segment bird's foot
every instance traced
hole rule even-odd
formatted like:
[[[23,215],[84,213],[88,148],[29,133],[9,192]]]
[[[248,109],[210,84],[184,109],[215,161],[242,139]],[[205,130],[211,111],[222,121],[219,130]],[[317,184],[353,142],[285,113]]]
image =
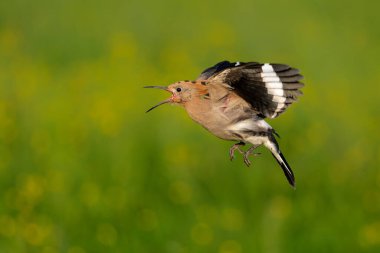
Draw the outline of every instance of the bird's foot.
[[[247,166],[248,168],[251,164],[251,163],[248,157],[252,154],[255,156],[258,156],[262,154],[260,153],[253,153],[253,151],[259,146],[255,145],[251,147],[245,152],[244,153],[244,162]]]
[[[237,149],[241,154],[243,154],[247,153],[245,152],[244,151],[240,149],[240,147],[245,145],[245,143],[244,142],[240,142],[235,144],[230,148],[229,153],[231,162],[233,160],[235,156],[234,157],[234,153]]]

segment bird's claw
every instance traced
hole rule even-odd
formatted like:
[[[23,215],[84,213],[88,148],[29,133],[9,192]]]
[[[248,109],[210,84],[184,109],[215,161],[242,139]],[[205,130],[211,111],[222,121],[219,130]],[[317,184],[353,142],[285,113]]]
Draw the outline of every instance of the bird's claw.
[[[253,153],[253,151],[259,146],[255,145],[251,147],[245,152],[244,153],[244,162],[247,166],[248,168],[251,164],[251,163],[249,159],[250,154],[251,155],[258,156],[262,154],[260,153]]]
[[[240,149],[240,147],[245,145],[245,143],[241,142],[235,144],[230,148],[229,153],[231,162],[233,160],[235,156],[234,157],[234,153],[237,149],[239,152],[239,153],[244,154],[246,153]]]
[[[249,150],[245,152],[244,155],[244,162],[247,166],[248,168],[251,164],[251,163],[249,159],[249,157],[250,155],[257,156],[261,155],[261,153],[252,153],[253,149],[252,151],[250,150]]]
[[[237,149],[239,152],[239,153],[243,154],[244,162],[247,166],[248,168],[251,164],[249,157],[251,155],[258,156],[262,154],[260,153],[253,153],[253,152],[258,146],[255,145],[251,147],[246,151],[241,150],[240,147],[245,145],[245,143],[241,142],[235,144],[231,147],[229,153],[231,162],[234,158],[234,153]]]
[[[245,153],[244,156],[244,162],[248,168],[251,164],[250,160],[249,160],[247,155]]]

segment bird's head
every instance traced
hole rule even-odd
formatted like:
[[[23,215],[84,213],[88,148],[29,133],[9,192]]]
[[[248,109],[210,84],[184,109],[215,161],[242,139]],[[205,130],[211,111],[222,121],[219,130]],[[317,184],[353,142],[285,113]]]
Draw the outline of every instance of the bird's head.
[[[171,97],[159,103],[151,108],[146,112],[148,112],[163,104],[169,103],[176,104],[184,105],[184,104],[192,99],[192,97],[196,91],[196,82],[186,81],[181,81],[170,85],[166,87],[164,86],[146,86],[143,88],[153,88],[162,89],[167,91],[171,93]]]

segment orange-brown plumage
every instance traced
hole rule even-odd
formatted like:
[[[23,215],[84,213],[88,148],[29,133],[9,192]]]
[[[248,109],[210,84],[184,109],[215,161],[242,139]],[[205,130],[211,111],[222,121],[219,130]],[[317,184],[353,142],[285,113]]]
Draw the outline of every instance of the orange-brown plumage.
[[[166,87],[158,86],[147,86],[147,88],[158,88],[163,89],[171,93],[171,97],[148,110],[149,111],[164,103],[171,103],[183,106],[191,118],[216,136],[222,139],[240,141],[230,149],[230,158],[233,158],[236,149],[243,153],[245,162],[249,167],[250,163],[248,157],[258,146],[263,145],[269,149],[282,168],[290,184],[295,185],[294,175],[281,152],[274,136],[275,132],[273,128],[264,121],[265,117],[275,118],[279,115],[302,94],[299,90],[303,85],[299,81],[302,77],[297,70],[286,65],[278,64],[240,63],[241,62],[232,63],[225,61],[205,70],[196,81],[180,81]],[[243,144],[249,143],[253,146],[246,151],[239,150]]]

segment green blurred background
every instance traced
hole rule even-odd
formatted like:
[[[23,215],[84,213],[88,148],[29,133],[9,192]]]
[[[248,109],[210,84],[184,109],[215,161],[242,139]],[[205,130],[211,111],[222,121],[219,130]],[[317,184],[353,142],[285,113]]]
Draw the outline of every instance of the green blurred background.
[[[2,0],[0,7],[0,252],[84,253],[91,252],[161,252],[176,253],[209,252],[228,253],[263,252],[380,252],[380,142],[379,125],[380,101],[379,92],[380,21],[378,14],[380,3],[376,1],[284,1],[134,1],[92,1]],[[144,113],[146,109],[168,96],[165,92],[141,89],[145,85],[166,85],[179,80],[194,79],[205,68],[225,59],[233,61],[253,61],[286,63],[299,68],[305,77],[304,96],[283,115],[269,123],[281,134],[280,145],[296,175],[298,190],[291,189],[277,164],[268,152],[261,148],[262,156],[252,158],[253,166],[246,168],[240,155],[231,163],[228,158],[228,150],[232,143],[217,139],[190,120],[180,107],[164,106],[148,114]]]

